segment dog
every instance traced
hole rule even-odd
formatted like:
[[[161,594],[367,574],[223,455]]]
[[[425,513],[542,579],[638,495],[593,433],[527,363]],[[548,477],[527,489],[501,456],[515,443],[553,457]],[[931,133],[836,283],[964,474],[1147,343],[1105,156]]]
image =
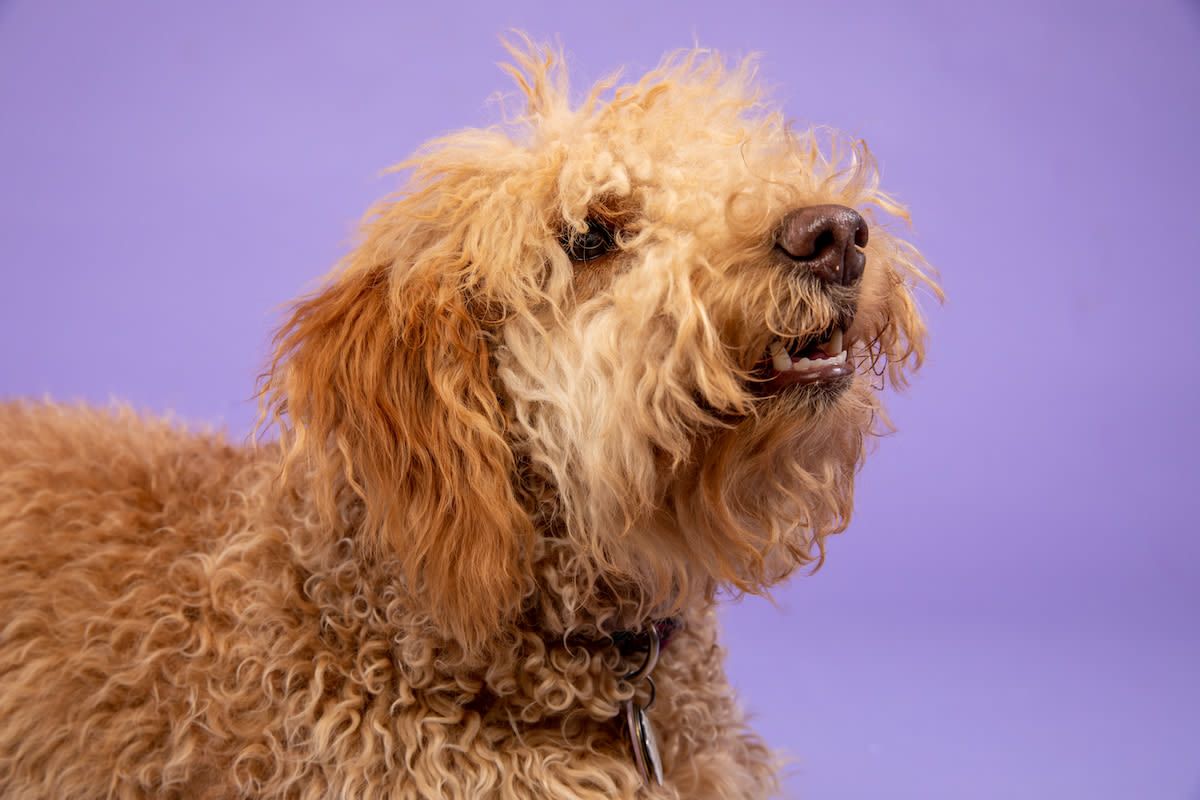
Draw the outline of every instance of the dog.
[[[757,798],[779,791],[779,759],[749,728],[724,676],[714,607],[720,595],[763,594],[797,570],[821,566],[827,537],[847,527],[856,472],[872,437],[890,428],[879,397],[885,383],[900,387],[923,360],[927,329],[913,294],[923,285],[940,297],[936,274],[884,221],[905,228],[906,210],[878,187],[878,170],[863,143],[788,124],[757,87],[754,65],[700,50],[675,53],[639,81],[603,80],[573,108],[560,51],[521,40],[509,45],[522,108],[496,127],[438,138],[405,163],[407,186],[369,211],[354,249],[317,290],[289,306],[258,386],[264,428],[247,446],[128,411],[14,401],[0,409],[0,792],[5,798]]]

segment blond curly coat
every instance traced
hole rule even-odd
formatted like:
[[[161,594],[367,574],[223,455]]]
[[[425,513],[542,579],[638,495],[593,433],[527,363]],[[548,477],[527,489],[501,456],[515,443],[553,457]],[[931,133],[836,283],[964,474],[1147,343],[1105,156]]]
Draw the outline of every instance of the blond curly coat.
[[[677,54],[633,85],[604,81],[573,109],[558,55],[527,43],[511,49],[526,109],[502,127],[457,133],[432,143],[409,163],[410,185],[369,213],[359,245],[319,291],[295,303],[260,387],[265,419],[280,435],[247,448],[127,412],[24,403],[0,406],[0,794],[7,798],[760,798],[777,789],[775,758],[747,727],[722,672],[713,603],[718,590],[760,592],[824,554],[824,538],[845,528],[865,439],[886,425],[876,391],[921,363],[925,330],[911,293],[920,282],[938,291],[918,254],[880,224],[905,212],[878,189],[875,166],[862,143],[790,128],[753,88],[753,68],[700,51]],[[770,255],[780,220],[789,210],[823,202],[854,207],[871,225],[865,276],[845,291],[779,268]],[[643,782],[618,717],[625,700],[647,701],[645,684],[623,679],[632,661],[609,637],[674,614],[685,623],[653,671],[656,722],[666,775],[663,787]],[[774,338],[805,340],[835,324],[848,306],[855,312],[846,336],[858,374],[838,391],[764,391],[763,355]],[[611,254],[579,264],[565,253],[599,219],[613,234]]]

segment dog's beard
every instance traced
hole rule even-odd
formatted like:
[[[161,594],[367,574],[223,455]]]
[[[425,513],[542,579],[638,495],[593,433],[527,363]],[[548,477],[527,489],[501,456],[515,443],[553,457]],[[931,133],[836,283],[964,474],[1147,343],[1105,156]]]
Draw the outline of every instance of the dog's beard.
[[[852,505],[853,481],[876,410],[874,391],[856,378],[838,392],[815,386],[762,399],[753,413],[738,419],[725,418],[697,433],[686,456],[659,454],[654,483],[621,486],[605,481],[592,483],[591,502],[581,509],[558,506],[551,515],[559,520],[550,535],[572,541],[571,584],[577,604],[595,606],[595,592],[614,593],[634,603],[646,615],[665,615],[698,600],[711,600],[721,587],[737,592],[760,593],[805,565],[822,560],[824,538],[845,528]],[[584,496],[582,486],[557,494],[559,499]],[[609,503],[596,503],[600,489],[613,493]],[[616,464],[608,479],[618,479]]]
[[[854,474],[861,460],[865,436],[875,416],[873,394],[855,383],[836,390],[818,386],[783,392],[763,402],[757,414],[749,416],[730,428],[718,431],[698,446],[692,473],[675,485],[671,497],[680,530],[692,550],[703,558],[718,581],[742,591],[756,592],[779,581],[799,567],[822,557],[824,537],[842,530],[847,523],[852,503]]]

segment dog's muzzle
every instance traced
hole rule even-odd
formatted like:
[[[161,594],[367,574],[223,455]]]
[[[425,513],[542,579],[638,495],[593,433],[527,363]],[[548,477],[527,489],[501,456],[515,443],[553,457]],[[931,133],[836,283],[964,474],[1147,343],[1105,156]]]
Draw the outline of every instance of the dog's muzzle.
[[[866,254],[860,249],[868,243],[869,229],[861,215],[850,208],[838,205],[821,205],[796,209],[786,215],[777,230],[774,249],[784,266],[814,277],[824,286],[837,287],[839,293],[854,292],[866,266]],[[845,387],[856,366],[848,357],[849,343],[844,334],[854,317],[851,307],[836,324],[819,334],[803,339],[775,339],[768,347],[760,372],[760,393],[770,395],[792,386]]]

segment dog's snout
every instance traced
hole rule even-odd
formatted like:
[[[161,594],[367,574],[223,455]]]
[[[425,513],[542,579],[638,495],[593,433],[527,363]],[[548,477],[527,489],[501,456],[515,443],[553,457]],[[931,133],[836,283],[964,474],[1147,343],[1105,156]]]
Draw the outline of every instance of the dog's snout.
[[[856,282],[863,273],[866,257],[860,248],[867,244],[869,233],[868,227],[861,215],[851,208],[832,204],[801,208],[791,212],[784,218],[776,239],[776,246],[794,263],[825,282],[846,285]]]

